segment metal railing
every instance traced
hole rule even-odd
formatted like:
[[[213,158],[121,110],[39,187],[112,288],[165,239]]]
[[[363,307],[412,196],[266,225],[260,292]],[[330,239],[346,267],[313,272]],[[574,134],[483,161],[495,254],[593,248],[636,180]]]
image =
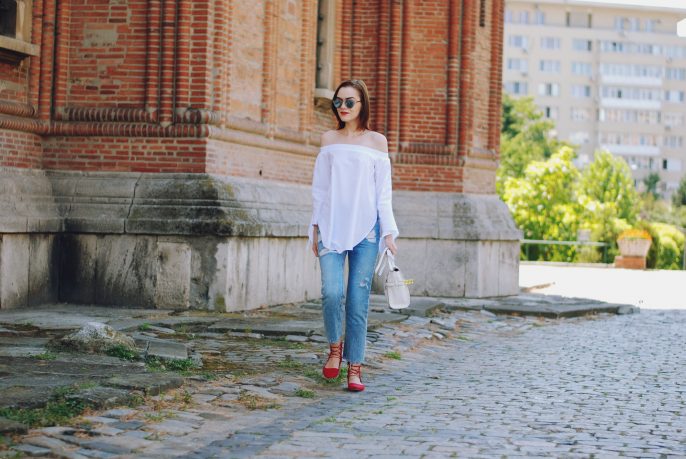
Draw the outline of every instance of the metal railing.
[[[580,246],[601,247],[603,252],[602,259],[603,263],[608,263],[607,258],[609,243],[603,242],[579,241],[562,241],[538,240],[522,239],[520,243],[524,248],[524,252],[528,261],[529,257],[529,247],[532,245],[550,245],[573,246]]]

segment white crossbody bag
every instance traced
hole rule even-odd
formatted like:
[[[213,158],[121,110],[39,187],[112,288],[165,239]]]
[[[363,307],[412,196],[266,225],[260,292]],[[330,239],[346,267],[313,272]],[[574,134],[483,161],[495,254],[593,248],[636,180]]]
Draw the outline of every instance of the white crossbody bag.
[[[412,284],[413,280],[406,280],[400,270],[395,263],[395,259],[389,249],[386,249],[380,257],[375,269],[375,271],[383,281],[385,293],[390,309],[402,309],[407,308],[410,304],[410,294],[408,285]]]

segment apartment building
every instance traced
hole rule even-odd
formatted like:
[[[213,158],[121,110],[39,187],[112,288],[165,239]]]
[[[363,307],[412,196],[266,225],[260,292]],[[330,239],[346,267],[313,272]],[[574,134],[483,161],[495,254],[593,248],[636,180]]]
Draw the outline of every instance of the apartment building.
[[[606,149],[626,159],[634,174],[635,182],[640,189],[644,177],[653,172],[660,175],[659,191],[667,198],[671,195],[686,172],[686,103],[686,39],[676,35],[677,23],[686,16],[686,9],[675,9],[614,5],[590,1],[558,0],[508,0],[506,4],[504,36],[503,86],[512,96],[532,96],[546,117],[555,121],[558,138],[569,141],[579,146],[578,166],[582,167],[593,159],[593,153],[598,149]]]

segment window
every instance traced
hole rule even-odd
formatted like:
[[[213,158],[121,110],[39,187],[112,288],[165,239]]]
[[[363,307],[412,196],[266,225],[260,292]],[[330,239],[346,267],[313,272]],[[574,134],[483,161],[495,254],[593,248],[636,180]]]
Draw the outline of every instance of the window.
[[[667,171],[676,172],[680,172],[682,169],[682,161],[678,159],[668,158],[666,158],[662,160],[662,169]]]
[[[583,131],[579,131],[577,132],[571,133],[569,137],[570,142],[579,145],[588,143],[590,140],[590,136],[588,132]]]
[[[506,8],[504,18],[505,16],[505,23],[514,23],[514,14],[512,10]]]
[[[504,84],[506,92],[513,95],[524,95],[528,94],[528,84],[525,82],[513,81],[511,82],[507,82]]]
[[[539,86],[539,95],[544,96],[559,96],[559,85],[556,83],[540,83]]]
[[[666,92],[665,90],[665,101],[670,102],[684,102],[684,91],[671,90],[667,90]]]
[[[512,70],[524,72],[528,71],[528,59],[508,58],[507,61],[507,69]]]
[[[665,71],[665,75],[666,79],[671,80],[685,80],[686,78],[686,69],[684,68],[666,68]]]
[[[654,32],[655,30],[655,26],[656,20],[650,19],[646,19],[648,20],[645,20],[644,28],[645,32]]]
[[[534,14],[534,24],[539,25],[545,25],[545,13],[541,11],[536,11]]]
[[[680,136],[676,136],[672,135],[670,136],[665,136],[663,140],[663,144],[665,147],[672,148],[681,148],[683,145],[683,138]]]
[[[544,112],[544,116],[548,119],[554,120],[558,119],[558,115],[559,111],[557,107],[555,107],[545,106],[543,112]]]
[[[606,98],[619,99],[648,100],[662,100],[662,96],[663,94],[661,90],[643,88],[629,87],[624,87],[602,86],[601,91],[602,97]]]
[[[592,64],[584,62],[572,62],[572,73],[576,75],[592,76]]]
[[[541,37],[540,42],[540,47],[544,49],[559,49],[560,47],[560,39],[556,37]]]
[[[560,68],[561,68],[559,60],[541,60],[539,66],[539,71],[546,73],[560,73]]]
[[[614,122],[619,123],[629,123],[655,125],[660,124],[660,117],[659,112],[648,110],[637,110],[615,109],[602,109],[600,112],[600,121]]]
[[[592,51],[592,42],[591,40],[579,39],[574,39],[572,44],[573,50],[578,51]]]
[[[572,96],[578,98],[587,98],[591,97],[591,86],[587,85],[572,85],[571,92]]]
[[[12,63],[17,63],[29,55],[36,56],[40,53],[38,46],[30,44],[31,34],[31,8],[32,4],[31,0],[0,0],[0,60],[6,61]]]
[[[677,112],[665,112],[663,115],[663,122],[665,126],[674,127],[682,126],[684,123],[684,114]]]
[[[519,15],[519,23],[522,24],[528,24],[529,22],[529,12],[527,11],[521,11]]]
[[[586,108],[572,108],[570,116],[573,121],[581,122],[590,120],[591,116],[590,110]]]
[[[526,36],[518,35],[510,35],[508,38],[508,44],[512,47],[524,49],[528,49],[528,39]]]
[[[645,77],[658,78],[662,77],[663,69],[659,66],[655,66],[632,64],[617,64],[603,63],[600,67],[600,74],[605,75],[631,77]]]
[[[316,64],[316,88],[326,90],[333,91],[334,87],[333,63],[335,48],[335,0],[318,0],[318,7],[317,43]],[[322,93],[323,98],[327,95]]]
[[[592,16],[590,13],[578,12],[566,12],[566,27],[574,27],[591,28],[592,24]]]

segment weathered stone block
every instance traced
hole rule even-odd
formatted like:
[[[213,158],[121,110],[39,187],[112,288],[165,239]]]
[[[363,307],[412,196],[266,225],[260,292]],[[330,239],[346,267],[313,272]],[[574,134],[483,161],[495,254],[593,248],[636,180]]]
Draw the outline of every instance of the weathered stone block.
[[[97,236],[95,289],[96,295],[96,304],[125,306],[130,307],[154,307],[155,301],[155,285],[156,277],[155,262],[157,253],[155,237],[119,235]]]
[[[59,238],[54,235],[44,234],[30,235],[29,252],[29,269],[27,303],[28,306],[38,305],[50,302],[54,302],[58,300],[59,274],[58,268],[59,254]]]
[[[60,300],[72,303],[83,304],[94,304],[96,300],[96,285],[95,281],[96,263],[97,235],[80,235],[66,234],[61,236]]]
[[[26,307],[28,298],[29,286],[30,236],[26,234],[6,234],[2,236],[2,242],[0,246],[0,308],[7,309]]]
[[[191,249],[187,244],[168,242],[161,242],[157,242],[155,302],[156,307],[166,309],[183,309],[188,308],[189,302],[191,275]]]

